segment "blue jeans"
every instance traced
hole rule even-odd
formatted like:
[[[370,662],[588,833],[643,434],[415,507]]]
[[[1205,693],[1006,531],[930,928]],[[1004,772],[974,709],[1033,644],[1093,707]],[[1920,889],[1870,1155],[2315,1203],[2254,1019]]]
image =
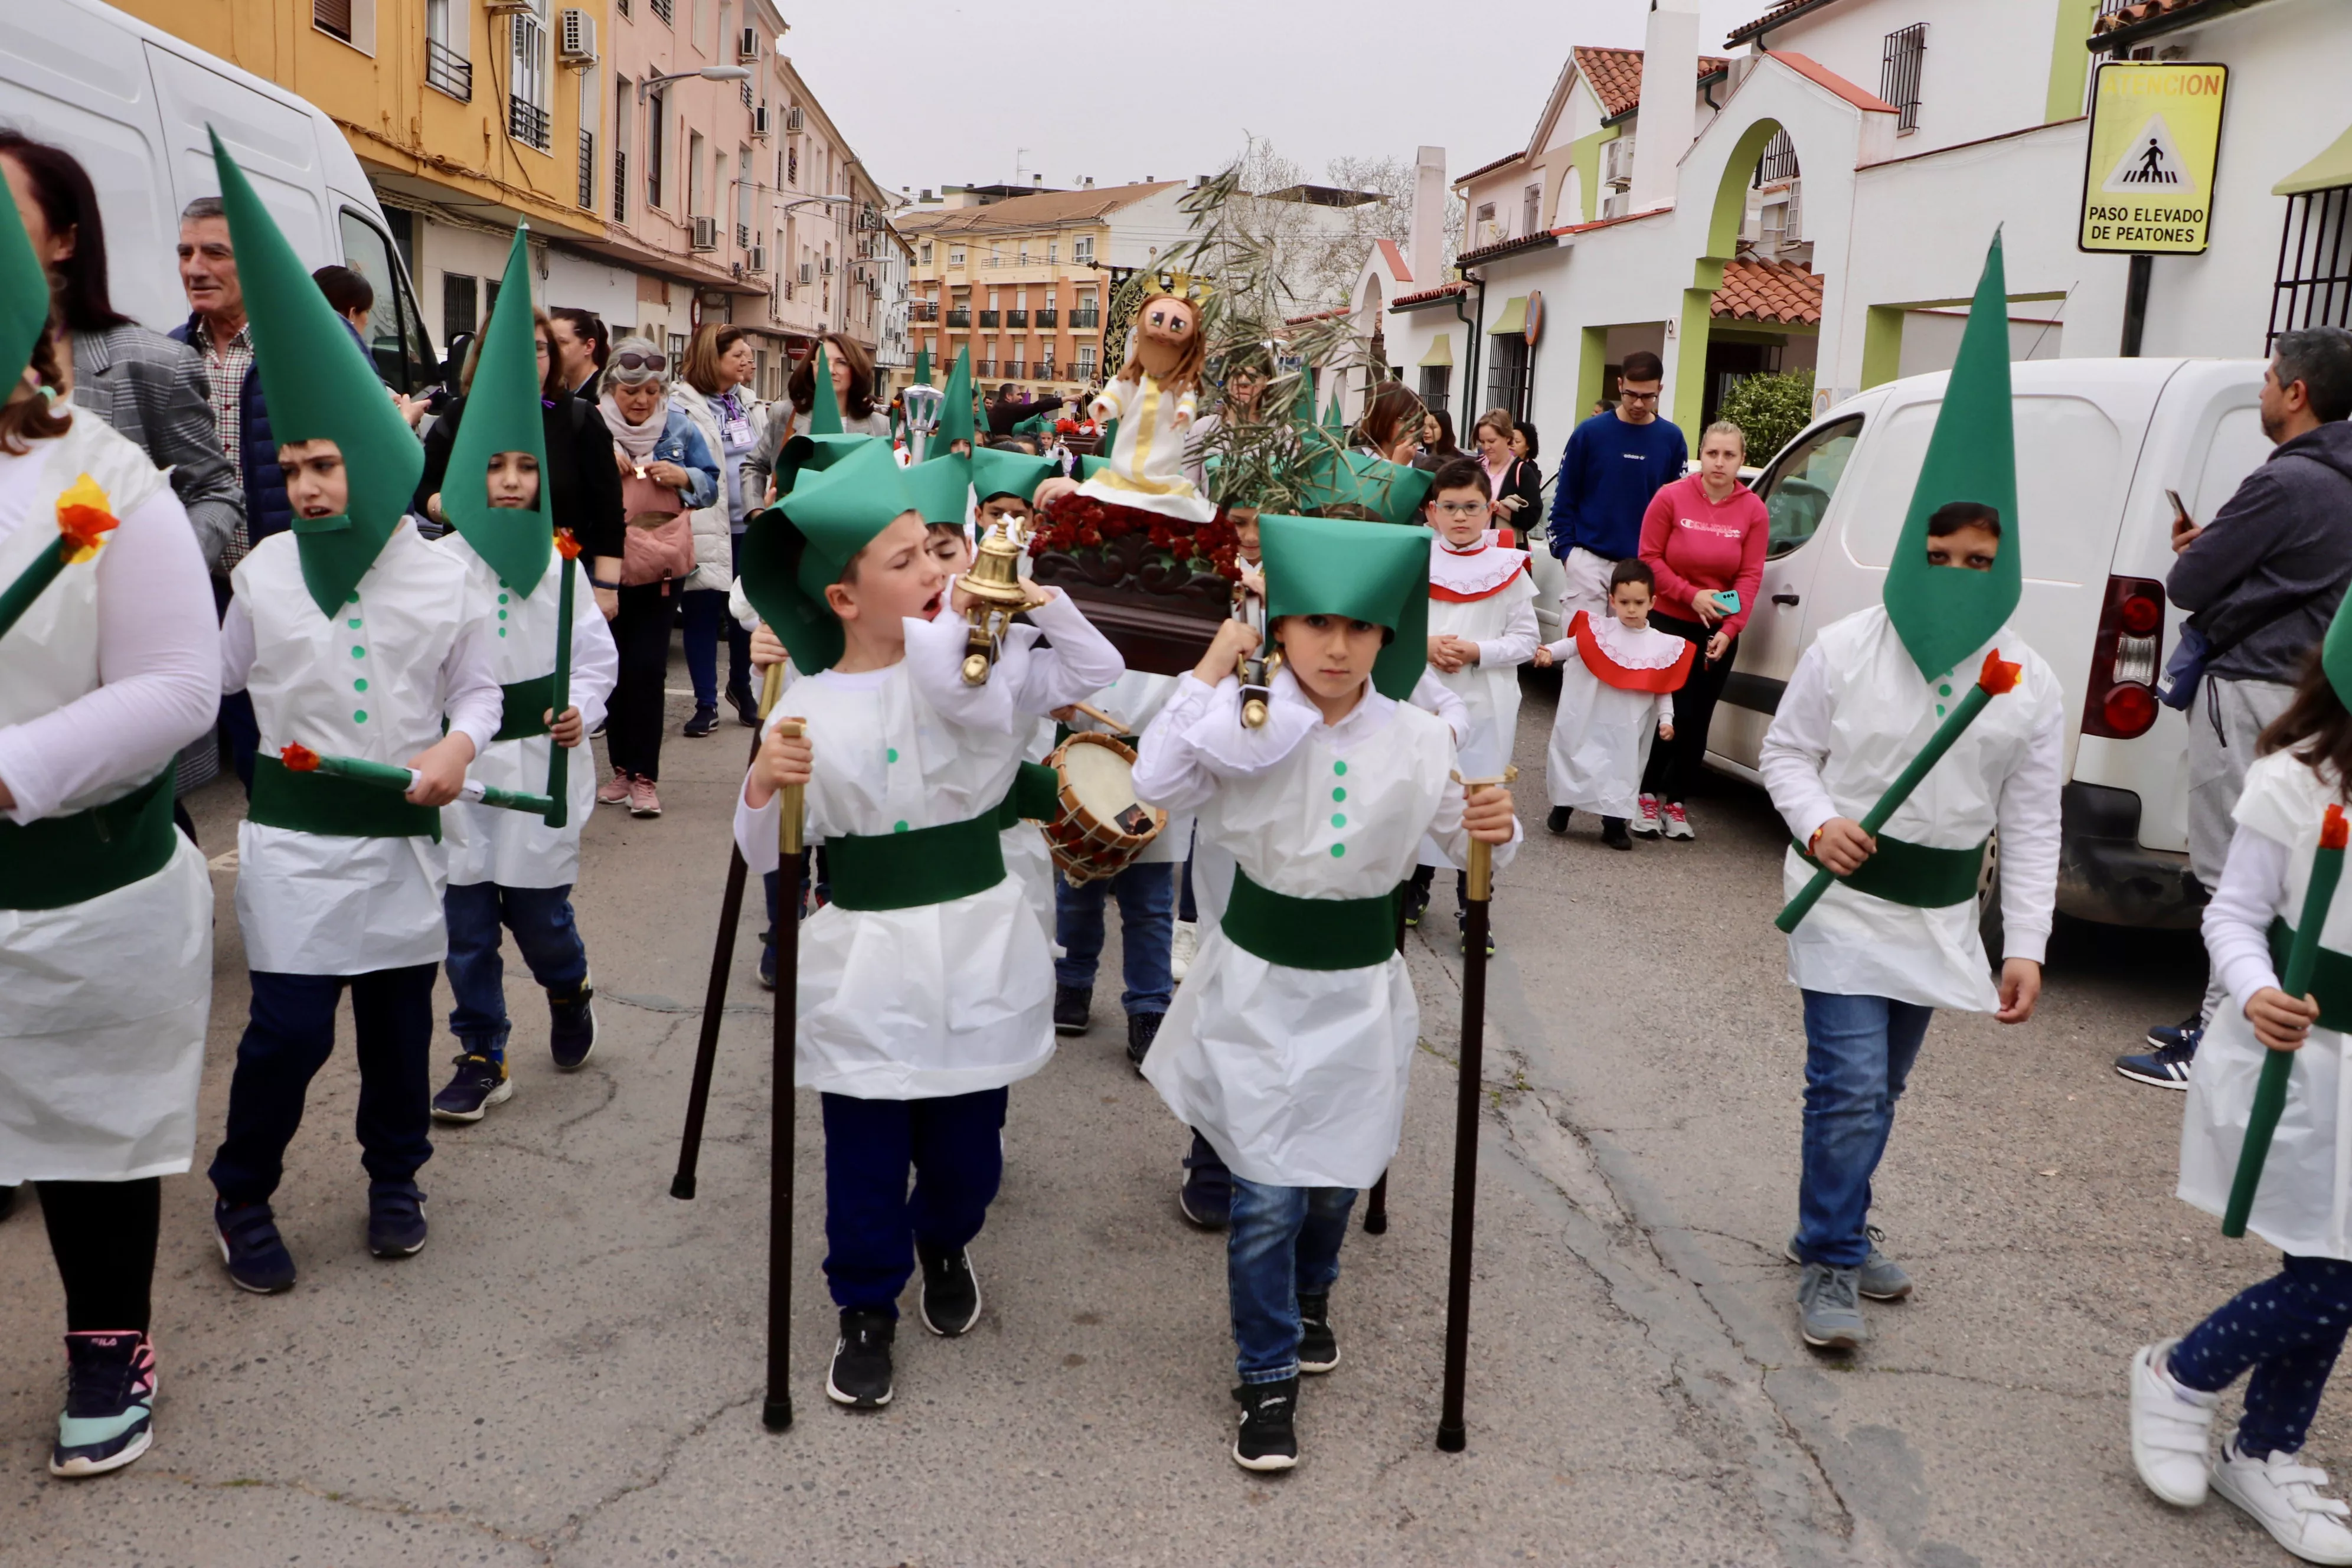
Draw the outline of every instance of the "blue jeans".
[[[1175,865],[1162,862],[1132,865],[1111,879],[1098,879],[1075,887],[1055,876],[1056,934],[1066,954],[1055,961],[1056,984],[1092,992],[1105,936],[1104,910],[1108,897],[1115,893],[1119,907],[1125,986],[1121,1004],[1129,1015],[1166,1013],[1174,985],[1171,968]]]
[[[501,926],[513,933],[519,950],[535,982],[553,995],[571,997],[586,983],[589,970],[584,946],[576,928],[569,886],[541,889],[511,888],[487,882],[446,888],[444,895],[449,949],[445,964],[455,1001],[448,1021],[452,1031],[469,1052],[479,1052],[502,1065],[509,1025],[503,989]]]
[[[827,1256],[824,1263],[833,1300],[841,1310],[872,1309],[897,1315],[896,1301],[914,1272],[916,1243],[952,1253],[969,1244],[980,1232],[1002,1177],[1002,1135],[1009,1098],[1006,1088],[957,1096],[908,1100],[859,1099],[828,1092],[820,1095],[824,1130]],[[916,1181],[910,1196],[908,1185],[910,1166]]]
[[[750,691],[749,633],[728,612],[728,595],[724,590],[698,589],[683,593],[681,599],[684,652],[698,707],[717,707],[717,649],[722,630],[729,648],[728,689],[731,693]],[[739,558],[742,534],[732,535],[730,563]]]
[[[267,1202],[282,1178],[283,1156],[300,1124],[308,1085],[332,1053],[336,1008],[343,989],[351,989],[361,1083],[355,1121],[364,1168],[373,1181],[410,1182],[431,1155],[429,1065],[434,963],[344,976],[251,973],[250,1020],[238,1046],[230,1090],[226,1134],[208,1172],[220,1196],[233,1205]]]
[[[1874,996],[1802,991],[1808,1045],[1797,1252],[1805,1261],[1857,1268],[1867,1258],[1871,1180],[1888,1142],[1895,1110],[1922,1043],[1933,1008]]]
[[[2239,1451],[2253,1458],[2299,1452],[2352,1321],[2352,1263],[2324,1258],[2286,1255],[2279,1274],[2240,1293],[2198,1325],[2168,1353],[2168,1371],[2185,1387],[2218,1394],[2252,1367],[2237,1436]]]
[[[1228,1284],[1238,1379],[1244,1384],[1277,1382],[1299,1375],[1297,1353],[1301,1331],[1297,1295],[1327,1293],[1339,1276],[1339,1257],[1356,1193],[1353,1189],[1276,1186],[1251,1182],[1234,1174],[1228,1238]]]

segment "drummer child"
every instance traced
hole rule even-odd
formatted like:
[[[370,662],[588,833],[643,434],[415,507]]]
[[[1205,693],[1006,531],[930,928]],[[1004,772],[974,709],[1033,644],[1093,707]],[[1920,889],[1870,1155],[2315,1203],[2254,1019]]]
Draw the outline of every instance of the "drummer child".
[[[1174,1112],[1212,1143],[1233,1173],[1227,1269],[1242,1417],[1232,1457],[1249,1470],[1287,1470],[1298,1460],[1295,1419],[1299,1373],[1330,1371],[1339,1359],[1328,1306],[1355,1192],[1379,1178],[1396,1151],[1419,1014],[1396,939],[1394,889],[1409,875],[1424,833],[1459,857],[1473,837],[1507,847],[1518,836],[1507,789],[1486,785],[1465,799],[1448,724],[1403,700],[1424,673],[1430,531],[1341,519],[1263,518],[1267,621],[1285,655],[1264,725],[1244,727],[1236,661],[1258,634],[1231,620],[1142,737],[1136,790],[1171,810],[1197,810],[1202,846],[1223,848],[1236,864],[1228,902],[1175,998],[1143,1071]]]
[[[797,1082],[820,1090],[825,1131],[827,1277],[841,1324],[825,1392],[836,1404],[870,1410],[891,1401],[898,1296],[921,1264],[920,1318],[934,1334],[961,1336],[977,1322],[982,1300],[968,1251],[999,1185],[1008,1086],[1042,1068],[1053,1052],[1051,969],[1045,933],[1005,872],[998,823],[1038,716],[1020,700],[1040,659],[1066,667],[1057,678],[1089,690],[1119,673],[1119,656],[1060,592],[1027,586],[1029,614],[1053,647],[1011,639],[984,684],[962,680],[967,637],[945,574],[926,548],[925,518],[908,478],[878,440],[794,486],[772,526],[746,540],[743,586],[801,672],[789,703],[805,735],[789,740],[773,721],[741,791],[734,826],[747,865],[762,872],[777,863],[780,788],[805,784],[807,833],[826,848],[832,900],[798,925]]]
[[[470,593],[465,562],[423,540],[403,517],[422,468],[422,453],[346,326],[327,306],[236,163],[216,153],[231,233],[247,286],[252,333],[295,520],[291,529],[261,541],[237,565],[223,631],[223,689],[250,691],[262,740],[247,818],[240,827],[236,899],[254,994],[229,1090],[226,1134],[211,1164],[218,1241],[232,1281],[259,1294],[289,1289],[297,1270],[269,1208],[311,1079],[331,1054],[339,998],[352,992],[360,1078],[358,1131],[369,1183],[368,1247],[379,1258],[408,1257],[423,1247],[427,1231],[416,1173],[431,1155],[428,1072],[433,985],[446,946],[442,896],[447,872],[437,809],[456,798],[469,763],[500,726],[500,692],[488,648],[493,616]],[[281,763],[287,745],[411,768],[418,779],[404,795]]]
[[[1602,842],[1612,849],[1631,850],[1627,823],[1636,808],[1639,782],[1654,739],[1670,741],[1674,735],[1672,694],[1686,679],[1694,645],[1648,626],[1655,583],[1651,567],[1641,560],[1618,561],[1610,576],[1609,616],[1597,621],[1579,608],[1563,639],[1534,650],[1535,668],[1561,667],[1564,678],[1547,756],[1547,786],[1551,805],[1546,826],[1554,834],[1565,833],[1574,808],[1594,813],[1602,818]]]

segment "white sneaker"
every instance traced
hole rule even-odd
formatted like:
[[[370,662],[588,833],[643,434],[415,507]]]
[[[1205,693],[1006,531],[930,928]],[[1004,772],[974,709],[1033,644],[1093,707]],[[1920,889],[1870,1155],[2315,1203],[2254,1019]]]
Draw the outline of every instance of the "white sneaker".
[[[2306,1562],[2326,1564],[2352,1564],[2352,1532],[2344,1521],[2352,1514],[2352,1504],[2321,1495],[2328,1476],[2320,1467],[2301,1463],[2296,1454],[2274,1453],[2261,1460],[2239,1453],[2233,1437],[2211,1465],[2211,1487],[2262,1525],[2292,1554]]]
[[[1696,835],[1689,823],[1685,806],[1679,802],[1666,802],[1661,807],[1664,837],[1668,839],[1694,839]]]
[[[1630,833],[1644,837],[1656,837],[1661,831],[1660,803],[1655,795],[1644,794],[1638,797],[1636,813],[1628,825]]]
[[[1197,922],[1179,920],[1173,922],[1171,967],[1171,978],[1179,983],[1186,977],[1191,963],[1197,953],[1198,941]]]
[[[2176,1340],[2140,1348],[2132,1358],[2129,1384],[2130,1439],[2133,1459],[2140,1479],[2160,1500],[2186,1509],[2205,1501],[2209,1480],[2210,1436],[2219,1395],[2183,1388],[2158,1365],[2179,1342]]]

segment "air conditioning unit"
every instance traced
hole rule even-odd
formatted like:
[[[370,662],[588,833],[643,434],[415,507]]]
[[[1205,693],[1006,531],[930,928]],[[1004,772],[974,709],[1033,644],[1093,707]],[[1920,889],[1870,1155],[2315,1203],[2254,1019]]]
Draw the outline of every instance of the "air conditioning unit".
[[[690,248],[697,252],[709,252],[719,248],[719,235],[717,218],[710,216],[692,216],[690,220]]]
[[[558,58],[562,64],[594,64],[598,58],[594,15],[579,8],[567,7],[561,12],[558,46]]]
[[[785,129],[788,133],[800,133],[803,128],[803,110],[795,104],[788,109],[785,118]]]
[[[740,30],[738,47],[739,63],[756,63],[761,57],[761,37],[757,28],[744,27]]]
[[[799,263],[797,270],[797,280],[800,285],[806,286],[814,282],[814,269],[813,264],[808,262]]]
[[[763,102],[755,107],[752,133],[755,138],[764,140],[770,136],[772,126],[772,112],[768,104]]]
[[[767,271],[766,247],[761,244],[754,244],[750,249],[746,269],[752,273],[763,273]]]
[[[1630,187],[1634,160],[1635,136],[1621,135],[1602,145],[1602,182],[1612,189],[1622,190]]]

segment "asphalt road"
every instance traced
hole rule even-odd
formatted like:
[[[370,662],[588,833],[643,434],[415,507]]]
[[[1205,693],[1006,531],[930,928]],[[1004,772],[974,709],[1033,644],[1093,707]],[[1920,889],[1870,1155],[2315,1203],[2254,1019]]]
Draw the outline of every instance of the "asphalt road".
[[[539,994],[509,967],[517,1096],[473,1129],[436,1129],[426,1251],[394,1264],[366,1255],[349,1050],[320,1076],[278,1207],[302,1279],[286,1297],[244,1296],[222,1276],[200,1174],[168,1181],[155,1310],[162,1382],[155,1450],[121,1477],[72,1486],[42,1469],[60,1395],[60,1292],[30,1205],[0,1228],[0,1562],[11,1564],[844,1564],[1609,1563],[2210,1564],[2288,1561],[2225,1503],[2178,1515],[2137,1485],[2126,1446],[2125,1363],[2137,1343],[2182,1329],[2274,1260],[2171,1198],[2180,1100],[2115,1077],[2109,1057],[2193,1004],[2203,964],[2193,939],[2062,929],[2041,1014],[2022,1028],[1948,1015],[1933,1026],[1879,1182],[1876,1217],[1920,1286],[1911,1302],[1871,1310],[1874,1342],[1848,1362],[1810,1354],[1793,1334],[1794,1270],[1779,1254],[1792,1226],[1803,1038],[1776,933],[1778,828],[1759,793],[1722,780],[1694,804],[1698,842],[1607,852],[1586,818],[1563,840],[1538,828],[1547,698],[1532,695],[1522,727],[1523,815],[1538,831],[1500,882],[1487,1059],[1467,1453],[1435,1451],[1460,966],[1444,900],[1411,949],[1425,1036],[1384,1237],[1351,1236],[1333,1302],[1345,1361],[1302,1394],[1303,1465],[1274,1480],[1233,1467],[1222,1244],[1184,1226],[1172,1202],[1185,1135],[1123,1060],[1115,967],[1098,983],[1095,1028],[1013,1095],[1005,1188],[973,1253],[988,1301],[981,1328],[953,1342],[903,1326],[897,1403],[878,1415],[842,1413],[822,1397],[834,1317],[823,1296],[820,1136],[813,1098],[801,1096],[793,1428],[761,1429],[770,1026],[745,921],[697,1202],[667,1196],[746,732],[667,743],[661,820],[602,812],[589,824],[579,908],[598,984],[602,1041],[584,1071],[552,1071]],[[226,868],[198,1168],[216,1138],[247,994]],[[2330,1397],[2308,1452],[2333,1470],[2352,1465],[2343,1400]],[[233,847],[234,785],[193,802],[207,851]]]

